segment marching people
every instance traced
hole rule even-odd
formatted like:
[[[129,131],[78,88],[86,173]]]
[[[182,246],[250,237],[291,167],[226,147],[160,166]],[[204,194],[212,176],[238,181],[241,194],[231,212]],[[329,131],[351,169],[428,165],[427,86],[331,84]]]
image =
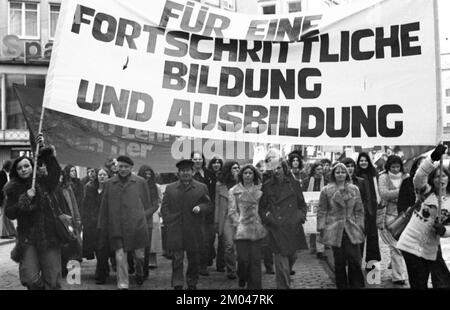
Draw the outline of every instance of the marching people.
[[[117,175],[118,171],[118,163],[116,158],[108,158],[105,162],[104,167],[109,170],[108,171],[109,175],[112,176]]]
[[[290,171],[294,179],[300,182],[301,186],[302,184],[303,180],[307,178],[307,174],[304,172],[303,167],[303,158],[300,152],[300,151],[295,150],[288,154],[288,159],[291,170]]]
[[[85,186],[90,182],[94,182],[96,179],[96,169],[91,167],[88,167],[87,170],[87,175],[81,179],[81,183]]]
[[[56,229],[57,214],[63,213],[70,214],[58,185],[61,172],[61,168],[54,154],[54,148],[44,146],[44,141],[41,134],[37,138],[37,143],[43,146],[39,151],[37,175],[35,188],[32,187],[33,169],[34,161],[26,156],[21,156],[14,161],[11,169],[10,180],[5,188],[6,200],[5,213],[7,217],[13,220],[17,219],[18,225],[17,230],[18,234],[17,243],[11,255],[12,259],[19,263],[19,272],[20,282],[30,290],[49,289],[61,289],[61,249],[63,242]]]
[[[211,203],[211,207],[204,213],[202,213],[202,235],[200,259],[200,275],[205,276],[209,276],[208,267],[213,265],[213,260],[215,256],[214,250],[211,251],[211,239],[214,244],[215,234],[213,205]],[[212,179],[212,174],[206,167],[206,161],[203,153],[194,150],[191,154],[191,159],[194,163],[193,167],[194,171],[193,178],[197,181],[206,185],[208,190],[209,197],[213,196],[212,192],[215,191],[215,187],[211,189]]]
[[[447,168],[442,168],[442,176],[440,173],[439,160],[446,150],[445,145],[438,145],[429,156],[424,159],[417,170],[413,180],[416,191],[419,195],[421,201],[419,209],[416,209],[406,227],[400,237],[397,243],[397,247],[403,255],[406,264],[410,286],[412,289],[427,289],[430,272],[435,274],[434,282],[432,275],[433,287],[450,288],[450,273],[446,264],[442,256],[442,252],[440,246],[440,237],[450,237],[450,231],[448,219],[450,212],[450,182],[449,184],[450,173]],[[439,199],[441,199],[441,214],[438,214]]]
[[[83,198],[84,198],[84,185],[78,177],[76,168],[72,165],[68,165],[64,167],[63,172],[64,177],[65,175],[64,183],[65,183],[71,187],[75,196],[76,200],[78,206],[81,206]]]
[[[207,169],[210,173],[211,179],[208,190],[210,195],[212,211],[213,220],[215,227],[215,213],[216,205],[215,203],[216,185],[220,178],[221,172],[223,165],[223,161],[218,155],[214,155],[211,159],[208,164]],[[217,231],[217,227],[214,228],[214,234],[211,233],[209,240],[208,238],[209,258],[212,259],[216,256],[216,270],[220,272],[225,271],[224,245],[221,239],[218,236],[217,249],[216,253],[214,246]]]
[[[400,186],[404,179],[408,177],[408,173],[404,173],[402,159],[395,155],[390,155],[385,164],[385,173],[381,174],[379,178],[379,189],[383,207],[382,209],[378,210],[378,216],[382,215],[382,224],[377,224],[380,231],[380,236],[384,243],[389,246],[391,259],[392,271],[392,280],[394,284],[404,285],[407,277],[406,267],[402,256],[400,250],[396,248],[397,242],[390,232],[386,227],[396,219],[398,214],[397,208],[397,204]]]
[[[152,218],[157,206],[151,204],[150,195],[147,184],[144,179],[131,173],[134,162],[127,156],[120,156],[117,158],[118,166],[118,174],[114,176],[106,182],[101,203],[98,228],[103,230],[107,233],[110,247],[115,253],[117,268],[117,285],[118,289],[129,289],[129,277],[127,257],[127,253],[131,251],[134,253],[134,257],[136,269],[136,284],[143,285],[143,269],[145,248],[151,243],[148,234],[148,229],[147,220]]]
[[[330,183],[321,191],[317,216],[317,230],[322,237],[323,243],[332,247],[334,259],[336,283],[338,289],[345,288],[361,288],[365,286],[365,283],[361,268],[361,260],[360,245],[364,240],[364,209],[358,187],[351,183],[350,176],[344,164],[338,163],[332,168],[330,178]],[[348,266],[348,272],[345,270]]]
[[[76,234],[77,238],[62,248],[62,276],[65,278],[68,272],[67,267],[67,263],[71,260],[78,260],[80,263],[82,260],[82,243],[81,236],[82,224],[80,212],[78,204],[72,187],[73,183],[71,181],[71,169],[64,169],[61,174],[60,181],[60,188],[66,203],[69,209],[75,225],[74,228],[76,230]]]
[[[241,169],[238,175],[238,184],[233,187],[229,190],[229,217],[236,232],[234,238],[238,256],[238,265],[239,287],[244,287],[247,283],[247,289],[262,289],[261,264],[262,255],[261,251],[262,241],[268,232],[263,226],[260,218],[258,208],[262,194],[259,174],[255,167],[248,164]]]
[[[381,260],[381,255],[379,245],[379,240],[378,231],[376,224],[377,207],[381,200],[378,187],[378,173],[372,163],[368,154],[362,151],[357,158],[355,172],[356,176],[364,179],[367,187],[368,184],[368,191],[366,192],[367,198],[364,207],[365,212],[364,217],[366,227],[365,231],[366,235],[365,239],[365,258],[366,262],[375,261],[377,265]],[[365,269],[370,272],[371,268],[366,263]]]
[[[320,161],[318,161],[313,163],[310,169],[309,175],[302,183],[303,191],[314,192],[320,192],[328,182],[324,175],[323,163]],[[311,250],[312,254],[316,253],[318,259],[325,259],[324,255],[325,247],[320,240],[320,235],[312,233],[309,238]]]
[[[149,275],[149,268],[157,268],[157,255],[156,251],[152,251],[152,247],[156,250],[157,248],[157,243],[160,243],[160,220],[158,212],[154,212],[151,218],[147,218],[147,222],[149,231],[148,231],[150,243],[145,249],[144,264],[144,279],[147,279]],[[161,202],[160,198],[161,194],[158,187],[156,183],[156,176],[154,171],[149,165],[143,165],[139,168],[138,175],[146,180],[148,188],[150,194],[151,208],[152,209],[158,210]]]
[[[183,289],[184,281],[183,271],[184,267],[184,253],[186,250],[188,263],[186,278],[188,289],[196,289],[199,276],[200,258],[200,254],[202,246],[202,214],[208,212],[211,203],[206,185],[193,179],[194,170],[194,162],[190,159],[185,159],[178,162],[176,166],[178,169],[179,181],[167,185],[163,197],[161,212],[164,224],[167,229],[167,250],[171,252],[172,256],[172,286],[177,290]]]
[[[4,209],[5,195],[3,190],[5,186],[9,181],[9,177],[10,169],[12,165],[12,160],[5,160],[3,164],[2,170],[0,172],[0,238],[5,239],[10,239],[14,238],[17,234],[16,230],[12,221],[7,218],[4,213]]]
[[[96,258],[97,260],[96,265],[95,278],[96,284],[105,284],[109,271],[108,259],[110,256],[110,250],[105,233],[104,235],[97,227],[99,216],[101,200],[104,192],[105,184],[109,177],[108,171],[104,167],[94,172],[96,176],[94,181],[87,183],[85,189],[85,196],[83,200],[81,212],[83,229],[83,244],[82,248],[83,252],[83,257],[89,260]]]
[[[276,280],[278,289],[290,289],[290,272],[295,262],[296,251],[302,249],[307,249],[306,241],[302,225],[305,222],[307,209],[300,183],[291,177],[287,162],[280,158],[278,159],[273,159],[274,172],[271,180],[263,184],[262,189],[263,194],[260,200],[259,207],[260,216],[264,224],[268,231],[268,239],[270,248],[274,254]]]
[[[231,218],[229,216],[229,191],[238,181],[238,176],[240,169],[239,163],[235,161],[228,161],[224,164],[219,180],[216,185],[215,204],[215,223],[219,236],[219,243],[222,243],[224,248],[224,262],[228,279],[236,279],[236,259],[234,239],[235,230],[231,222]],[[218,267],[218,271],[221,272],[221,271]]]
[[[331,170],[332,164],[331,160],[327,158],[324,158],[320,160],[321,165],[322,163],[323,169],[323,173],[325,180],[326,185],[330,180],[331,174]]]

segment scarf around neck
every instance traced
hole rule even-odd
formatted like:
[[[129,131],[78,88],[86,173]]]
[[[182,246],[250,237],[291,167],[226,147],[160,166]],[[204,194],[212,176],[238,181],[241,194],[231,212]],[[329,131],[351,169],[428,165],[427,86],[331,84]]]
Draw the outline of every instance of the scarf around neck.
[[[400,188],[400,187],[402,180],[402,173],[394,174],[390,172],[388,172],[389,179],[390,179],[393,184],[396,188]]]

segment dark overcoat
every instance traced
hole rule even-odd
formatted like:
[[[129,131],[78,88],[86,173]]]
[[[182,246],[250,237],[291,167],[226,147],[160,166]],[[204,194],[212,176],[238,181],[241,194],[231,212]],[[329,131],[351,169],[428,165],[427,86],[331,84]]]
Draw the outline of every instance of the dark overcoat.
[[[123,247],[125,252],[147,247],[150,243],[148,232],[147,218],[151,218],[156,209],[151,207],[150,196],[146,181],[141,177],[131,174],[126,182],[122,182],[117,174],[106,182],[101,203],[98,229],[106,229],[108,236],[111,249],[115,250],[119,249],[121,245],[118,240],[122,239]]]
[[[97,247],[99,238],[99,231],[97,227],[98,222],[101,199],[101,194],[99,194],[97,189],[93,182],[88,182],[85,188],[85,194],[82,205],[81,213],[83,229],[83,257],[90,259],[94,259],[94,252],[97,251]]]
[[[208,189],[206,185],[197,181],[192,180],[191,184],[186,187],[179,181],[167,185],[164,194],[161,209],[162,218],[167,231],[167,240],[166,247],[168,251],[179,251],[183,250],[192,252],[200,250],[201,234],[202,214],[210,211],[211,207],[210,199],[208,193]],[[195,206],[199,206],[201,210],[199,214],[194,214],[192,210]]]
[[[308,249],[302,224],[306,221],[307,208],[300,183],[291,177],[287,177],[279,185],[273,177],[262,186],[263,193],[259,205],[260,216],[268,231],[269,245],[274,253],[279,253],[286,256],[294,254],[298,249]]]

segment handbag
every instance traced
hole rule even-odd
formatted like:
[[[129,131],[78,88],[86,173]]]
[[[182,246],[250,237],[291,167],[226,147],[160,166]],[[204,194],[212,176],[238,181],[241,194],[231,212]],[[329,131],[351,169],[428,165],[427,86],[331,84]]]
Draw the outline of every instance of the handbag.
[[[45,192],[45,197],[47,198],[50,207],[55,220],[55,224],[56,232],[61,242],[65,245],[69,244],[77,240],[77,233],[71,216],[63,213],[60,208],[58,202],[56,202],[56,206],[58,206],[58,210],[55,210],[53,201],[49,195]]]

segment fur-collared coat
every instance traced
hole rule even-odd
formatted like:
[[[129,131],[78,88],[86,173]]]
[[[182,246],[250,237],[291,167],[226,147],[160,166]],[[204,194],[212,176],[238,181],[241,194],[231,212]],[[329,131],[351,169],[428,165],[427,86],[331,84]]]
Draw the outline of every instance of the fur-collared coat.
[[[55,221],[51,206],[56,209],[60,208],[61,212],[70,215],[70,211],[58,183],[61,169],[57,161],[51,148],[43,148],[40,150],[39,161],[43,162],[47,165],[48,176],[44,177],[38,177],[36,184],[36,194],[34,198],[30,199],[27,194],[27,190],[31,188],[31,177],[25,180],[18,177],[13,177],[5,186],[6,202],[5,209],[5,213],[8,218],[12,220],[17,219],[18,227],[17,227],[19,243],[24,243],[31,244],[42,250],[61,246],[62,244],[56,233]]]
[[[262,225],[258,210],[259,206],[259,201],[262,195],[261,186],[254,186],[248,190],[240,182],[229,190],[229,204],[228,209],[229,215],[232,225],[236,227],[236,231],[235,240],[247,240],[256,241],[262,239],[267,235],[267,231]]]
[[[299,249],[308,249],[302,224],[306,221],[307,208],[300,183],[291,177],[286,177],[280,185],[273,176],[272,179],[268,180],[262,187],[263,194],[260,200],[259,207],[260,216],[268,232],[269,246],[274,253],[278,253],[287,256],[293,255]]]
[[[179,181],[167,185],[163,197],[161,212],[163,220],[167,233],[166,247],[168,251],[182,251],[182,250],[195,252],[200,250],[201,246],[201,233],[202,217],[205,212],[210,212],[211,206],[211,202],[208,193],[208,189],[206,185],[197,181],[193,180],[187,188]],[[197,214],[193,213],[193,208],[198,205],[201,211]]]
[[[323,188],[320,195],[317,217],[317,229],[321,234],[322,242],[326,245],[337,247],[341,247],[344,230],[346,232],[352,244],[358,244],[363,243],[365,238],[364,229],[364,209],[360,193],[358,187],[355,185],[347,183],[344,190],[340,191],[335,183],[332,183]]]

